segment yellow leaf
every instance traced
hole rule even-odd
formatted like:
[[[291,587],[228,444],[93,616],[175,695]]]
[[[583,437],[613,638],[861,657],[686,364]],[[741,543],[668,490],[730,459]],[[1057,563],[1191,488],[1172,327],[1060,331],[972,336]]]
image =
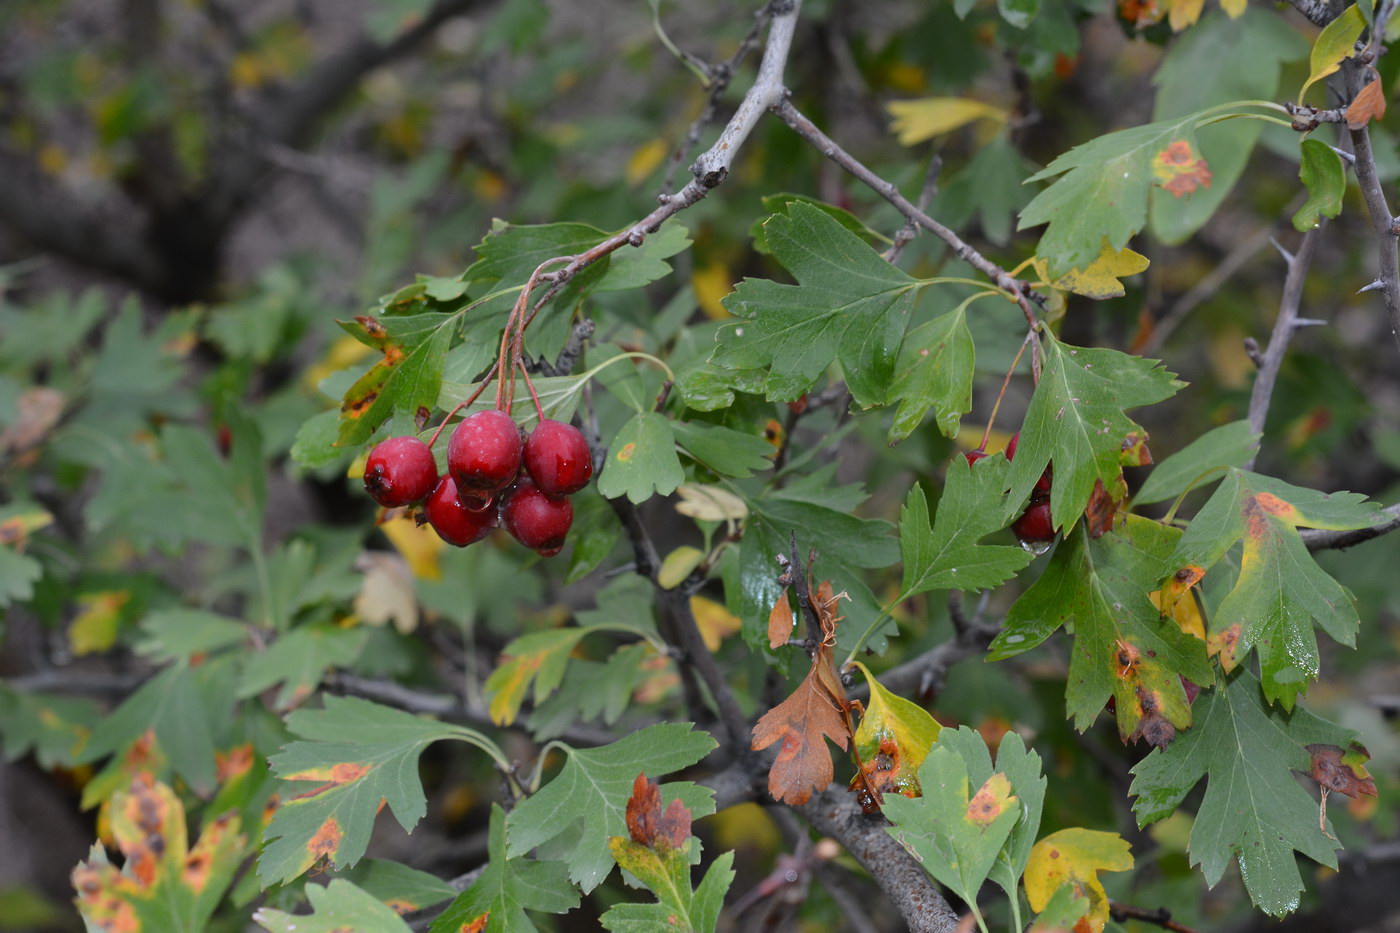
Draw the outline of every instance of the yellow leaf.
[[[325,378],[360,361],[373,352],[372,348],[348,335],[344,335],[332,342],[320,361],[307,369],[303,383],[309,388],[315,388]]]
[[[1197,22],[1203,10],[1204,0],[1170,0],[1169,15],[1169,22],[1173,31],[1180,31]]]
[[[628,161],[625,171],[625,179],[628,187],[636,187],[648,179],[665,160],[669,152],[669,146],[665,140],[658,138],[644,143],[634,151]]]
[[[229,66],[229,80],[236,89],[251,89],[256,88],[264,82],[265,76],[261,61],[255,52],[244,51],[237,54]]]
[[[1248,0],[1221,0],[1220,6],[1232,19],[1237,18],[1242,15],[1248,5]]]
[[[740,498],[720,487],[700,484],[684,484],[676,490],[681,500],[674,506],[680,514],[700,520],[711,521],[740,520],[748,516],[747,506]]]
[[[663,560],[656,580],[663,588],[671,589],[683,582],[698,565],[705,555],[700,549],[690,546],[681,546],[670,552]]]
[[[506,197],[510,189],[507,181],[500,173],[487,169],[481,169],[473,179],[471,184],[473,192],[480,200],[493,204],[498,203]]]
[[[356,563],[357,569],[364,571],[361,587],[354,600],[354,612],[367,624],[381,626],[393,621],[396,629],[403,634],[409,634],[417,628],[419,616],[412,575],[406,560],[396,555],[379,552],[367,552],[360,555]]]
[[[730,612],[721,604],[713,600],[700,596],[691,596],[690,606],[705,645],[712,653],[718,650],[724,638],[737,633],[741,627],[741,620]]]
[[[902,145],[912,145],[951,131],[979,119],[988,119],[998,123],[1004,123],[1010,114],[1005,110],[977,100],[951,97],[932,97],[921,99],[891,102],[886,107],[894,118],[892,126]]]
[[[1051,283],[1054,288],[1099,300],[1125,296],[1125,290],[1119,278],[1139,274],[1148,267],[1150,260],[1130,249],[1113,250],[1105,238],[1099,256],[1082,270],[1073,270]],[[1037,257],[1034,262],[1034,266],[1043,281],[1047,278],[1049,264]]]
[[[870,686],[870,697],[854,738],[861,771],[865,773],[867,785],[882,793],[901,793],[912,797],[921,793],[917,773],[941,730],[940,724],[922,707],[885,689],[860,661],[855,663]]]
[[[383,522],[379,527],[406,562],[408,568],[415,578],[430,580],[441,580],[440,555],[446,544],[427,526],[418,526],[415,520],[406,514],[401,514]]]
[[[696,267],[692,275],[692,286],[701,309],[710,319],[721,320],[732,317],[722,305],[721,300],[732,291],[732,278],[727,266],[721,262],[712,262]]]
[[[34,509],[12,515],[0,522],[0,545],[10,545],[22,551],[30,534],[51,524],[53,519],[51,514],[41,509]]]
[[[105,651],[114,645],[117,637],[122,609],[130,598],[130,592],[122,590],[115,590],[82,594],[77,597],[77,602],[84,607],[71,623],[68,634],[70,648],[76,656]]]
[[[1116,834],[1079,828],[1068,828],[1052,834],[1039,841],[1032,849],[1025,869],[1024,880],[1027,896],[1032,908],[1038,912],[1043,910],[1057,890],[1066,885],[1073,885],[1077,893],[1087,896],[1090,902],[1090,911],[1081,923],[1092,933],[1101,933],[1108,918],[1109,907],[1108,898],[1098,877],[1100,871],[1126,871],[1134,866],[1128,843]]]
[[[1300,91],[1298,99],[1300,104],[1310,86],[1338,70],[1341,62],[1353,54],[1355,42],[1367,24],[1358,5],[1353,4],[1323,29],[1316,40],[1310,55],[1310,75]]]
[[[1171,611],[1167,613],[1183,632],[1205,641],[1204,623],[1198,607],[1194,599],[1190,598],[1177,598],[1171,607]],[[1147,595],[1153,605],[1162,610],[1164,603],[1162,591],[1153,591]]]

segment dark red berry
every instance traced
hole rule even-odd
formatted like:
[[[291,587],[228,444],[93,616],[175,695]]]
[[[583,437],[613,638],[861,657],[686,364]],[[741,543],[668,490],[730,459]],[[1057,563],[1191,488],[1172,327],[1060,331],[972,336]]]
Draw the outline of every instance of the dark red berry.
[[[464,506],[458,496],[456,485],[450,476],[444,476],[424,504],[424,512],[428,522],[443,540],[458,547],[465,547],[486,537],[499,524],[495,508],[473,510]]]
[[[572,522],[573,508],[569,499],[551,496],[543,492],[529,478],[522,478],[506,496],[501,512],[502,521],[506,529],[523,545],[536,550],[546,557],[556,554],[563,546]]]
[[[587,485],[593,470],[592,457],[587,443],[580,431],[566,423],[545,419],[538,424],[526,440],[524,451],[524,462],[529,475],[540,490],[549,495],[563,496],[575,493]]]
[[[448,447],[448,468],[461,495],[482,500],[489,499],[510,485],[518,475],[522,464],[523,448],[519,429],[509,415],[499,410],[487,410],[474,413],[458,424],[451,436]]]
[[[420,500],[432,492],[438,479],[436,465],[431,449],[416,437],[402,436],[387,439],[374,447],[367,460],[363,478],[366,490],[375,501],[385,507],[400,507]]]
[[[979,448],[963,453],[969,465],[971,465],[987,456],[985,450]]]
[[[1048,501],[1032,502],[1027,509],[1011,526],[1013,532],[1023,541],[1050,541],[1056,536],[1052,526],[1050,505]]]
[[[1052,479],[1052,467],[1048,464],[1041,476],[1037,481],[1032,492],[1032,499],[1047,497],[1051,491]]]
[[[1010,439],[1005,449],[1006,460],[1011,461],[1014,457],[1018,444],[1020,431],[1017,431]]]
[[[1183,676],[1179,675],[1188,704],[1192,704],[1199,694],[1201,687],[1197,684],[1187,679]]]

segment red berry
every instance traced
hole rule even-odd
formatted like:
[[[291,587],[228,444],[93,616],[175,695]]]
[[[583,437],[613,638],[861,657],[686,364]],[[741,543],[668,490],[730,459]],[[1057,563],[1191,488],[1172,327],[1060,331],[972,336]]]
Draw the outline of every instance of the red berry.
[[[580,431],[566,423],[545,419],[538,424],[526,440],[524,450],[524,462],[529,475],[540,490],[549,495],[563,496],[575,493],[587,485],[593,470],[592,457],[587,443]]]
[[[1011,461],[1014,457],[1018,444],[1020,431],[1017,431],[1010,439],[1005,449],[1006,460]]]
[[[501,515],[504,526],[521,544],[538,551],[544,556],[556,555],[563,546],[572,522],[573,508],[569,499],[547,495],[527,478],[522,478],[508,494],[502,507]]]
[[[462,495],[483,500],[490,498],[510,485],[519,473],[522,461],[523,447],[519,429],[509,415],[499,410],[487,410],[474,413],[458,424],[451,436],[448,447],[448,469]]]
[[[971,465],[987,456],[985,450],[979,448],[963,453],[969,465]]]
[[[1197,684],[1187,679],[1183,676],[1179,675],[1188,704],[1192,704],[1199,694],[1201,687]]]
[[[463,505],[458,496],[456,486],[451,476],[444,476],[424,505],[424,512],[428,522],[442,539],[448,543],[460,547],[465,547],[486,537],[498,524],[496,509],[473,510]]]
[[[1048,464],[1041,476],[1037,481],[1032,492],[1032,499],[1048,497],[1051,490],[1052,480],[1052,467]]]
[[[420,500],[432,492],[438,478],[436,465],[431,449],[416,437],[402,436],[387,439],[374,447],[367,460],[363,477],[366,490],[375,501],[385,507],[400,507]]]
[[[1050,505],[1048,501],[1032,502],[1027,509],[1011,526],[1014,533],[1023,541],[1050,541],[1056,536],[1052,526]]]

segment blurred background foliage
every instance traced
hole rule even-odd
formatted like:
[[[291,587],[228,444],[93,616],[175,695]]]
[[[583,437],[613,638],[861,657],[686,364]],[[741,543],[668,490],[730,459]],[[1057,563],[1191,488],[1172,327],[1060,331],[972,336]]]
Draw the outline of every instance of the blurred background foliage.
[[[103,759],[153,727],[173,760],[247,736],[254,774],[227,802],[255,815],[273,791],[262,761],[287,739],[277,716],[337,673],[429,684],[442,667],[466,669],[470,704],[482,702],[472,671],[523,629],[546,626],[597,603],[598,579],[564,583],[569,563],[546,568],[511,547],[417,554],[404,550],[348,477],[357,450],[332,458],[295,457],[302,424],[333,405],[368,351],[335,327],[418,274],[457,276],[496,217],[523,224],[571,220],[615,230],[643,215],[690,160],[671,158],[707,98],[694,75],[667,51],[642,0],[579,3],[514,0],[10,0],[0,6],[0,668],[1,777],[0,929],[78,929],[68,874],[104,826],[100,802],[132,758]],[[1138,29],[1102,0],[1043,0],[1038,29],[1017,31],[983,3],[961,20],[948,2],[806,3],[787,77],[805,112],[878,172],[916,194],[931,156],[942,159],[930,212],[1009,268],[1032,254],[1036,235],[1014,233],[1014,214],[1035,191],[1020,180],[1075,143],[1151,119],[1170,28]],[[1158,355],[1191,386],[1145,419],[1159,457],[1244,414],[1252,370],[1243,339],[1269,332],[1284,271],[1269,238],[1292,238],[1286,218],[1300,202],[1294,137],[1270,127],[1215,215],[1186,243],[1134,242],[1153,262],[1117,301],[1072,300],[1061,326],[1066,340]],[[1367,223],[1353,190],[1308,279],[1303,313],[1326,321],[1295,339],[1271,411],[1259,469],[1300,484],[1400,499],[1400,368],[1376,302],[1353,292],[1371,278]],[[1252,923],[1236,877],[1207,894],[1185,858],[1186,813],[1139,833],[1106,773],[1140,756],[1119,746],[1110,720],[1079,737],[1062,717],[1063,658],[1048,651],[1011,664],[958,666],[933,708],[942,721],[1033,734],[1050,778],[1045,829],[1084,824],[1123,832],[1140,854],[1138,872],[1105,879],[1114,895],[1216,930]],[[683,215],[695,245],[672,259],[676,274],[643,291],[595,297],[624,345],[663,307],[685,315],[702,351],[723,297],[744,275],[785,276],[749,237],[768,195],[789,190],[841,205],[889,236],[903,219],[771,119],[762,123],[723,189]],[[1319,558],[1357,597],[1363,624],[1356,652],[1328,644],[1310,706],[1364,734],[1381,795],[1331,810],[1348,849],[1395,843],[1400,679],[1400,544],[1393,536]],[[430,816],[411,839],[383,825],[371,853],[447,877],[481,861],[492,778],[478,760],[435,750],[424,760]],[[927,425],[893,450],[884,445],[888,414],[846,422],[834,413],[804,422],[802,441],[874,493],[863,514],[893,518],[911,478],[935,494],[951,445]],[[160,697],[119,723],[101,717],[157,664],[176,658],[191,606],[297,627],[256,654],[167,667]],[[660,4],[666,36],[711,62],[729,56],[751,27],[755,3]],[[748,804],[706,822],[712,849],[738,848],[739,892],[770,869],[784,845],[776,827]],[[993,115],[906,146],[891,123],[890,102],[934,95],[976,98]],[[1337,904],[1368,918],[1397,915],[1395,887],[1343,879],[1315,894],[1287,929],[1336,929]],[[1014,308],[975,317],[979,377],[972,421],[984,417],[1019,340]],[[379,555],[401,552],[414,572],[409,606],[366,605],[365,581]],[[596,496],[576,521],[586,571],[626,549]],[[1172,90],[1206,99],[1234,73],[1278,65],[1247,45],[1232,62],[1207,61]],[[945,607],[914,602],[891,663],[948,637]],[[939,244],[925,236],[911,243],[903,265],[918,275],[951,268]],[[664,547],[691,542],[665,501],[646,506]],[[817,884],[803,916],[806,929],[835,929],[840,916]],[[650,615],[649,597],[610,584],[608,596],[622,615]],[[1400,169],[1385,123],[1372,128],[1387,181]],[[1018,424],[1029,382],[1013,385],[1001,424]],[[641,666],[635,686],[659,696],[675,687]],[[726,660],[757,685],[756,663],[737,644]],[[1304,49],[1316,31],[1292,14],[1279,20]],[[1282,63],[1284,89],[1306,77],[1302,52]],[[182,769],[194,788],[228,776]],[[258,890],[245,875],[232,900],[246,905]],[[1400,57],[1390,55],[1382,73],[1392,87]],[[720,107],[738,99],[752,60]],[[782,427],[783,408],[754,412]],[[732,629],[720,606],[714,638]],[[242,928],[234,908],[217,928]]]

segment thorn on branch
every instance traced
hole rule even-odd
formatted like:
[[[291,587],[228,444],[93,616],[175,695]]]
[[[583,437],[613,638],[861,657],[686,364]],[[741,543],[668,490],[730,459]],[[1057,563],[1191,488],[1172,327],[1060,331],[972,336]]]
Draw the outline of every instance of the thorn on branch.
[[[1270,242],[1281,256],[1287,265],[1291,267],[1294,260],[1294,255],[1286,249],[1275,239],[1271,237]]]
[[[1384,283],[1381,279],[1377,279],[1359,289],[1357,294],[1361,294],[1372,291],[1379,290],[1384,288]]]
[[[1249,358],[1257,368],[1262,367],[1263,363],[1263,356],[1257,341],[1253,336],[1244,338],[1244,349]]]

